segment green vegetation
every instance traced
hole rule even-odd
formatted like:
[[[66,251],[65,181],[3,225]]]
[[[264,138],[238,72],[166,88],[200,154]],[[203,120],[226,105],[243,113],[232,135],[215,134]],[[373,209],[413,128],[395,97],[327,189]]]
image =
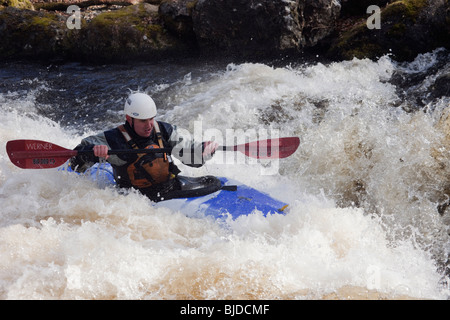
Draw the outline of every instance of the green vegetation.
[[[402,17],[410,20],[415,23],[421,9],[425,7],[427,3],[427,0],[403,0],[394,2],[386,7],[383,11],[382,18],[388,19],[392,17],[397,18]]]
[[[32,3],[28,0],[0,0],[0,8],[3,7],[13,7],[21,9],[26,9],[33,10],[34,8]]]
[[[97,16],[81,30],[79,50],[86,56],[92,55],[107,60],[126,60],[132,57],[151,57],[163,56],[169,52],[180,49],[180,41],[168,33],[166,29],[161,25],[158,13],[158,7],[145,3],[129,6],[116,10],[102,13]]]
[[[332,55],[337,55],[344,59],[350,59],[354,57],[361,58],[369,58],[374,59],[384,54],[391,52],[398,58],[402,60],[406,59],[410,59],[417,54],[418,44],[416,40],[417,34],[421,32],[422,28],[417,25],[420,14],[427,4],[427,0],[400,0],[387,5],[381,12],[381,29],[368,29],[365,22],[356,26],[342,34],[338,41],[333,44],[329,52]]]

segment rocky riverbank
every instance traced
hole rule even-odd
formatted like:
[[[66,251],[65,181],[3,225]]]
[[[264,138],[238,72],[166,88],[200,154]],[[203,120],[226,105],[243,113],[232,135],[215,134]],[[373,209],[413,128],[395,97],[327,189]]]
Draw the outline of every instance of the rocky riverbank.
[[[0,0],[0,59],[41,59],[100,62],[153,61],[168,57],[190,57],[194,55],[231,55],[246,59],[301,55],[307,52],[319,54],[333,60],[360,58],[375,58],[388,53],[398,60],[411,60],[418,54],[440,47],[450,48],[450,9],[449,0],[404,0],[400,1],[378,0],[211,0],[121,0],[66,0],[59,2],[36,0]],[[76,4],[80,9],[80,17],[73,11],[66,11],[69,6]],[[380,12],[366,10],[372,5],[376,5]]]

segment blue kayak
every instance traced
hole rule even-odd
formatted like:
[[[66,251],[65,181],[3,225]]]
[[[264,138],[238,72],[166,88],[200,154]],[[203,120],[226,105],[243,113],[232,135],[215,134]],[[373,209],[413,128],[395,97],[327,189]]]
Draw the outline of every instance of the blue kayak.
[[[243,215],[248,215],[252,213],[259,213],[265,216],[269,214],[284,214],[288,204],[278,200],[265,193],[250,187],[239,182],[222,177],[212,177],[220,181],[219,190],[200,196],[191,196],[192,192],[187,197],[180,196],[174,199],[166,200],[154,203],[155,207],[165,207],[174,210],[179,210],[188,216],[199,217],[203,215],[207,216],[211,216],[217,219],[227,218],[230,215],[233,220]],[[110,186],[115,186],[115,183],[112,166],[108,163],[96,164],[86,172],[90,179],[97,182],[99,186],[103,187]],[[194,185],[194,181],[199,181],[206,177],[192,178],[179,176],[187,187]],[[69,166],[67,171],[71,171]]]

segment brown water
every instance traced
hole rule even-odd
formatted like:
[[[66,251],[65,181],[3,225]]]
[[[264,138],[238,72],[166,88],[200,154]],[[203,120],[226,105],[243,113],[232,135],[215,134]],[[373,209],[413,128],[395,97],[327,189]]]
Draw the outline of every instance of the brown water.
[[[21,69],[7,64],[0,71],[0,135],[3,146],[0,150],[0,299],[401,299],[405,298],[448,299],[449,290],[444,271],[449,248],[449,215],[437,212],[437,205],[444,200],[449,176],[448,118],[449,96],[414,104],[405,93],[414,85],[402,87],[392,81],[393,75],[409,77],[428,72],[413,88],[416,94],[422,90],[424,101],[433,81],[445,67],[438,52],[419,57],[413,64],[398,65],[385,56],[377,61],[358,60],[329,64],[315,63],[273,67],[262,63],[147,66],[113,66],[91,67],[72,65],[49,67],[28,66]],[[224,141],[237,132],[258,138],[276,131],[281,136],[299,136],[302,144],[294,155],[277,163],[276,171],[262,172],[269,164],[239,159],[224,161],[221,152],[203,168],[196,169],[180,166],[185,175],[211,174],[236,179],[290,203],[288,214],[265,217],[258,213],[223,222],[207,218],[189,218],[184,213],[168,208],[158,208],[143,196],[133,193],[124,195],[111,188],[102,189],[87,179],[55,169],[43,170],[23,170],[11,165],[4,147],[7,140],[27,138],[45,140],[69,148],[75,147],[84,136],[116,125],[122,121],[121,107],[127,88],[147,90],[158,101],[160,118],[191,131],[200,123],[203,132],[222,133]],[[425,111],[406,112],[407,108]]]

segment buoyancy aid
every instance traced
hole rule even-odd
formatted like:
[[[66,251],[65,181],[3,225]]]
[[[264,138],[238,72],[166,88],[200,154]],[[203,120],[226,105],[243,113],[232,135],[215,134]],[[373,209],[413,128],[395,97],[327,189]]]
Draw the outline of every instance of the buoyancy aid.
[[[170,172],[170,164],[171,160],[169,155],[158,153],[143,153],[138,155],[136,160],[128,165],[126,169],[129,180],[132,186],[139,189],[148,188],[167,181],[175,176]],[[158,140],[159,145],[153,144],[147,146],[146,149],[155,148],[164,148],[163,142],[158,123],[154,120],[154,127]],[[120,125],[118,128],[122,134],[128,145],[135,149],[139,149],[123,125]]]

